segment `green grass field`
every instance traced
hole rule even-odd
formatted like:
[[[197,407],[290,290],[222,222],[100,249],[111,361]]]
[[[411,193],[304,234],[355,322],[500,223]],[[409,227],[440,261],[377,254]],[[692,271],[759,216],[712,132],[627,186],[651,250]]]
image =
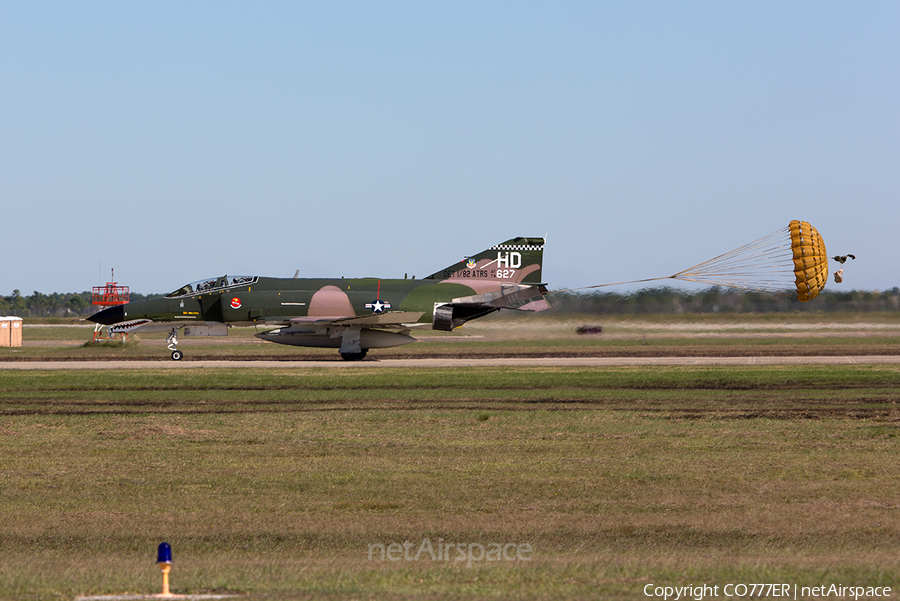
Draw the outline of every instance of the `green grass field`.
[[[162,540],[173,545],[173,592],[231,592],[257,599],[642,599],[645,586],[719,585],[743,583],[835,584],[900,588],[900,488],[896,466],[900,442],[900,368],[890,365],[700,368],[308,369],[229,369],[32,371],[0,370],[0,599],[70,599],[80,594],[157,593],[161,587],[154,552]]]

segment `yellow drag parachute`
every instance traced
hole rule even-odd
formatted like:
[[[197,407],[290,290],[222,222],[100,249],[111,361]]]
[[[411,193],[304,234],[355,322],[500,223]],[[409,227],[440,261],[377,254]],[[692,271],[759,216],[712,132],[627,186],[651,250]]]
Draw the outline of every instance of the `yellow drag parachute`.
[[[690,281],[755,291],[779,293],[795,293],[799,301],[806,302],[816,297],[824,289],[828,276],[828,257],[823,239],[815,228],[805,221],[793,220],[787,227],[734,250],[670,276],[604,284],[557,291],[561,292],[672,279]],[[833,258],[842,263],[851,255]],[[837,273],[836,281],[841,281]]]
[[[785,228],[720,256],[670,276],[670,278],[765,292],[795,292],[799,301],[805,302],[814,298],[824,289],[828,276],[828,257],[823,239],[816,229],[805,221],[794,220]]]
[[[795,220],[789,224],[794,267],[795,281],[798,298],[802,303],[814,298],[824,289],[828,276],[828,257],[824,242],[817,230],[807,222]]]

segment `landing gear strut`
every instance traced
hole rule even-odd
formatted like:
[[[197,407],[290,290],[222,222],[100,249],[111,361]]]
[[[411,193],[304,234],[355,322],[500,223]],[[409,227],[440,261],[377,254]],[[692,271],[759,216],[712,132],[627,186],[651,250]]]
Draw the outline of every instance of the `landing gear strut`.
[[[338,328],[336,333],[332,334],[332,337],[341,336],[341,345],[339,351],[342,358],[347,361],[358,361],[363,359],[366,355],[368,349],[361,347],[361,328],[358,326],[349,326],[351,327]]]
[[[173,360],[178,361],[182,359],[184,355],[182,351],[177,350],[177,328],[172,330],[167,339],[167,348],[172,351],[171,356]]]

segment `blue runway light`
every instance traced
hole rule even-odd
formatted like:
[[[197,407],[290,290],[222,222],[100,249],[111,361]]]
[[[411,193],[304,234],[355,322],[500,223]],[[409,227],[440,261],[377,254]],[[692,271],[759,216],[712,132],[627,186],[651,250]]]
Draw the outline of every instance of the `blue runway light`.
[[[170,545],[166,542],[164,542],[159,545],[158,550],[157,563],[172,564],[172,554]]]
[[[172,557],[171,548],[169,544],[164,542],[158,546],[157,562],[162,574],[162,593],[157,597],[172,597],[169,588],[169,573],[171,569]]]

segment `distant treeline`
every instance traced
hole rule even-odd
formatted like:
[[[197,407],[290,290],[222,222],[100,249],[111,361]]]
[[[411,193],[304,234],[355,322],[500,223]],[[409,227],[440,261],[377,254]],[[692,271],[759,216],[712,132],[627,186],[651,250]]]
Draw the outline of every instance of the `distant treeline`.
[[[811,302],[801,303],[788,295],[752,292],[714,287],[695,292],[663,287],[645,289],[629,293],[606,292],[578,293],[573,292],[553,293],[550,297],[554,313],[634,314],[729,313],[815,312],[868,312],[900,310],[900,287],[881,292],[863,291],[835,292],[826,290]],[[38,291],[25,297],[16,289],[11,296],[0,296],[0,316],[39,317],[87,317],[102,308],[92,305],[92,292],[43,294]],[[130,301],[144,300],[161,296],[130,293]]]
[[[631,293],[600,292],[586,293],[556,293],[551,295],[551,304],[555,311],[562,313],[613,314],[675,314],[732,313],[817,312],[868,312],[900,310],[900,288],[896,287],[886,291],[856,291],[842,292],[824,291],[816,298],[803,304],[789,294],[773,294],[714,287],[695,292],[662,287],[639,290]]]
[[[36,291],[27,296],[23,296],[19,290],[14,290],[11,296],[0,296],[0,316],[39,317],[86,317],[104,308],[92,305],[92,292],[44,294]],[[130,301],[144,300],[158,297],[163,295],[144,295],[131,292]]]

